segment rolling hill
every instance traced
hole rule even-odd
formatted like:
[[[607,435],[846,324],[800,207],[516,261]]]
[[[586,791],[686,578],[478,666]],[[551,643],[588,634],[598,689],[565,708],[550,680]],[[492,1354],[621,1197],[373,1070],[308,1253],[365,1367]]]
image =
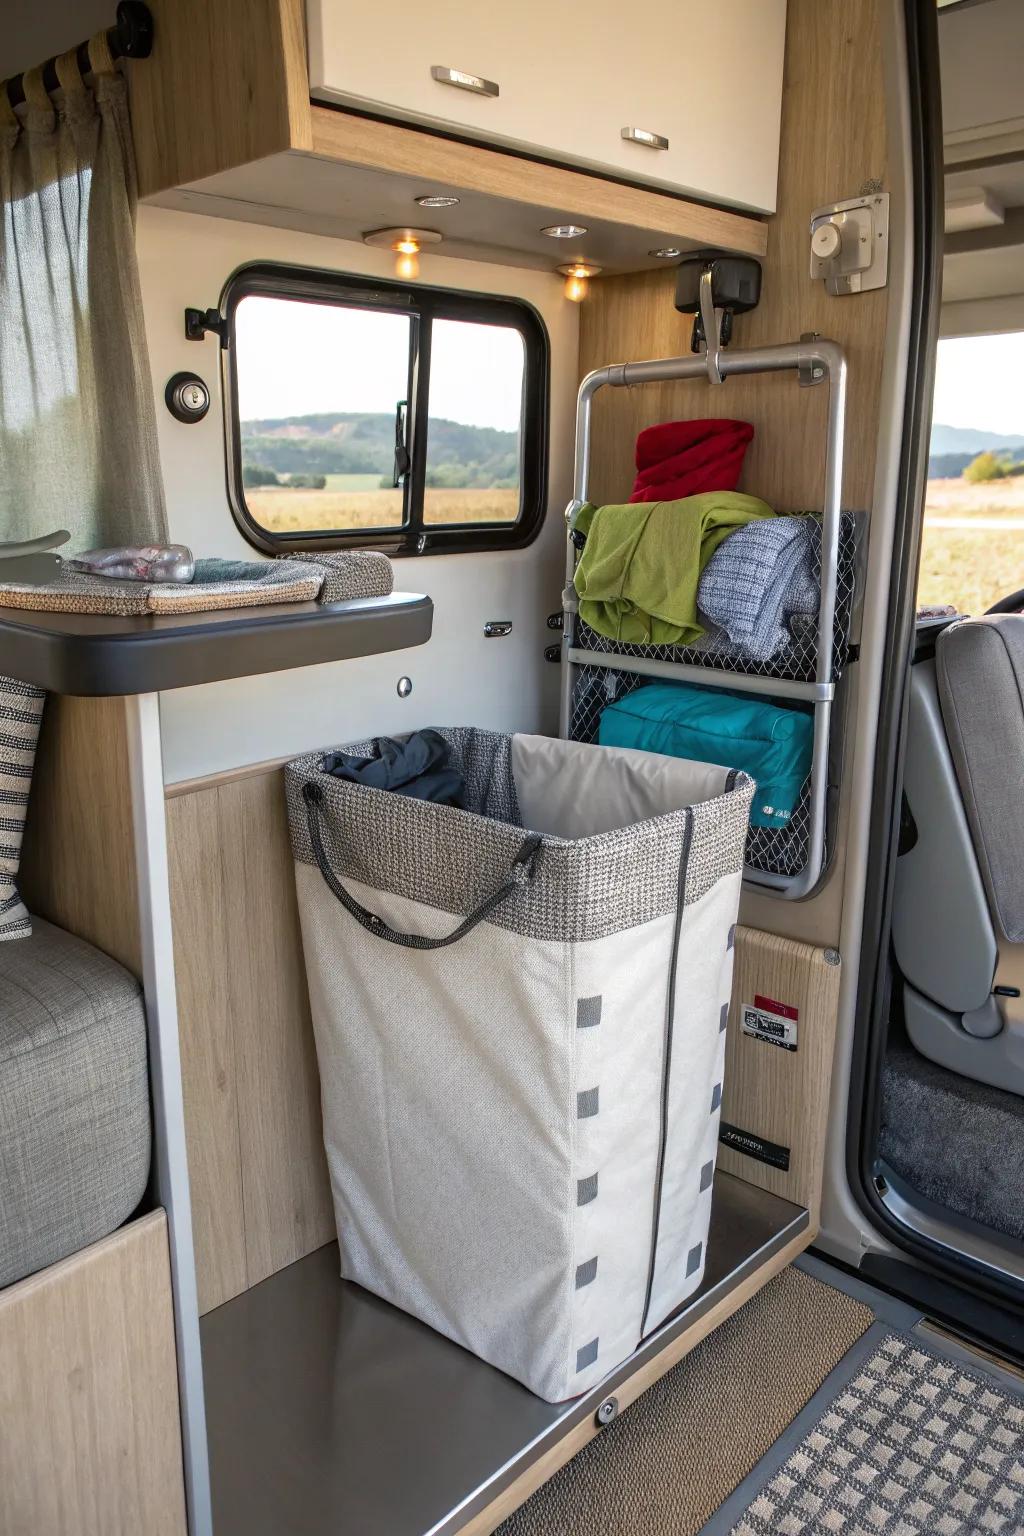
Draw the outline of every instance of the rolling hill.
[[[931,431],[928,476],[933,479],[958,477],[979,453],[990,450],[1013,459],[1021,458],[1024,447],[1024,435],[1003,434],[972,428],[965,428],[935,423]]]
[[[394,461],[395,423],[393,415],[382,413],[329,413],[293,417],[252,420],[241,423],[243,466],[272,471],[278,475],[376,475],[390,483]],[[519,432],[469,426],[439,418],[429,418],[427,485],[440,487],[511,488],[519,483]]]

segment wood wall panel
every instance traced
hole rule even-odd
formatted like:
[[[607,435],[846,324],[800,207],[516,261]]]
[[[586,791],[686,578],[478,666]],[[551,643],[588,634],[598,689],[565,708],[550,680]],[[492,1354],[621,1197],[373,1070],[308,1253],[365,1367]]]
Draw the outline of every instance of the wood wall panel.
[[[836,953],[773,934],[740,927],[737,931],[733,988],[728,1028],[722,1121],[790,1150],[789,1171],[780,1170],[721,1144],[717,1163],[725,1171],[810,1209],[813,1226],[818,1223],[841,969]],[[739,1021],[743,1003],[752,1004],[757,994],[798,1010],[797,1049],[793,1052],[744,1034]]]
[[[0,1529],[7,1536],[185,1536],[186,1526],[175,1349],[165,1215],[159,1210],[125,1226],[106,1239],[2,1292],[0,1302]]]
[[[169,797],[167,807],[177,988],[200,1307],[205,1312],[329,1241],[335,1234],[322,1137],[319,1086],[296,903],[281,769],[273,768]]]
[[[247,1281],[234,1029],[235,1011],[230,1004],[227,914],[217,791],[177,799],[168,805],[168,856],[183,1089],[199,1307],[204,1312],[246,1289]]]
[[[149,0],[154,20],[154,48],[150,59],[132,61],[127,69],[139,194],[141,198],[287,149],[310,149],[311,135],[303,0]]]
[[[140,978],[142,973],[125,709],[122,699],[64,697],[52,694],[47,699],[33,779],[19,884],[29,910],[80,936],[118,960]]]
[[[759,309],[735,321],[734,345],[745,347],[798,340],[802,333],[816,331],[841,343],[847,351],[850,371],[845,503],[860,508],[871,507],[887,291],[837,298],[809,278],[809,216],[816,207],[857,194],[867,180],[887,176],[880,0],[789,0],[778,213],[770,220]],[[602,390],[595,400],[591,495],[597,501],[625,500],[632,484],[634,439],[642,428],[664,420],[708,415],[744,418],[755,424],[756,436],[747,456],[740,488],[763,497],[779,509],[821,507],[826,388],[799,389],[790,376],[735,378],[718,387],[692,382]],[[581,375],[605,364],[689,353],[692,317],[678,314],[673,307],[675,272],[666,270],[595,280],[581,311]]]

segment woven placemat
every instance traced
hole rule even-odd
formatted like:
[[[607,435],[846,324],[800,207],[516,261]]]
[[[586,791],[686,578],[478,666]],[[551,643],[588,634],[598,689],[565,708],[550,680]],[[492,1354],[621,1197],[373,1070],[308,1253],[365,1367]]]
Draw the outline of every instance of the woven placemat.
[[[138,583],[81,573],[65,566],[53,581],[40,585],[0,581],[0,606],[37,611],[124,617],[177,613],[195,613],[230,608],[316,600],[324,582],[324,572],[300,562],[244,562],[210,559],[197,561],[194,579],[188,583]]]

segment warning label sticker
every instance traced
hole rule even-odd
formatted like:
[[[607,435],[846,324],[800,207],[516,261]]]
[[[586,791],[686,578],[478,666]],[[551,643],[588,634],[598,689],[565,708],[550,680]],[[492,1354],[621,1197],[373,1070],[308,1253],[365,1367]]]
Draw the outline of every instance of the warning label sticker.
[[[743,1004],[741,1008],[741,1019],[743,1032],[755,1038],[791,1051],[796,1051],[798,1046],[798,1010],[794,1007],[756,994],[752,1004]]]

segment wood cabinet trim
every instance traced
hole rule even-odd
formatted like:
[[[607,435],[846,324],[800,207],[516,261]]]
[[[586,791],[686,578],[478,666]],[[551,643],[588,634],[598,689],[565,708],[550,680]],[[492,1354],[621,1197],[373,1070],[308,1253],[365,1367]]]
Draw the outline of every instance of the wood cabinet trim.
[[[398,123],[367,118],[343,110],[315,105],[311,107],[311,151],[321,158],[394,174],[415,175],[456,188],[498,197],[537,208],[571,209],[577,216],[660,232],[670,237],[759,256],[767,250],[767,223],[754,215],[745,215],[519,155],[513,152],[469,143]]]

